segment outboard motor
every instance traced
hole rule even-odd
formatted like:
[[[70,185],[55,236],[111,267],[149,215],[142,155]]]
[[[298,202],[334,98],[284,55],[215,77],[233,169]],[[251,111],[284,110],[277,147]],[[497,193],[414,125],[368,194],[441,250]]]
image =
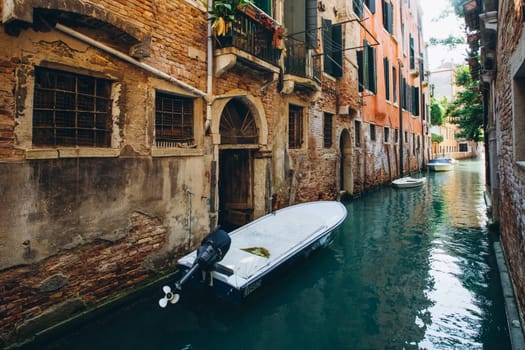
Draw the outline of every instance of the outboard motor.
[[[196,257],[192,266],[180,279],[180,280],[175,283],[175,287],[179,290],[181,290],[184,283],[194,274],[198,271],[213,271],[217,262],[221,261],[224,257],[229,249],[231,244],[231,239],[227,232],[219,228],[215,230],[205,237],[201,243],[201,245],[197,250]],[[170,286],[165,286],[162,288],[165,296],[159,300],[159,305],[164,308],[170,302],[173,304],[177,303],[180,297],[177,293],[172,293]]]

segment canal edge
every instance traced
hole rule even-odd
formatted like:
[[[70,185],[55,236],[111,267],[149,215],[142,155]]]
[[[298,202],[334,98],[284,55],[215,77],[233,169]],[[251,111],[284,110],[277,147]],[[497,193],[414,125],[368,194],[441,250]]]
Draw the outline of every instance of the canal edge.
[[[501,242],[497,241],[494,244],[494,248],[503,292],[506,316],[507,316],[507,324],[509,332],[509,336],[511,341],[511,346],[513,350],[521,350],[525,349],[525,340],[518,310],[514,293],[513,285],[512,284],[504,257]]]

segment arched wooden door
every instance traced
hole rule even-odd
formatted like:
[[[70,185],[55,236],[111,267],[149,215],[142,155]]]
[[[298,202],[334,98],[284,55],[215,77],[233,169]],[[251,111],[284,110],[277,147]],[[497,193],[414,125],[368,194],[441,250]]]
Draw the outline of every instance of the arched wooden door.
[[[253,159],[257,146],[257,128],[253,117],[250,111],[242,101],[237,99],[232,99],[225,107],[221,116],[220,127],[221,143],[219,147],[219,213],[218,224],[227,230],[232,230],[253,220],[254,205],[253,201],[254,183],[254,164]]]

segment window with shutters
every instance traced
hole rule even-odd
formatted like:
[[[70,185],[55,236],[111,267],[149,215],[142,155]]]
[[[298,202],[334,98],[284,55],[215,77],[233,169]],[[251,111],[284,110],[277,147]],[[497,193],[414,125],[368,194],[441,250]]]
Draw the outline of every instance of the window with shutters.
[[[409,34],[409,50],[410,68],[411,70],[415,69],[415,47],[414,39],[411,34],[410,36]]]
[[[418,116],[419,114],[419,88],[417,87],[411,87],[411,91],[412,103],[411,111],[413,116]]]
[[[370,92],[377,93],[376,61],[376,51],[375,47],[370,46],[365,39],[363,46],[363,50],[357,51],[358,69],[359,91],[363,91],[365,89],[369,90]]]
[[[155,107],[155,142],[157,147],[176,147],[180,145],[192,145],[194,141],[193,118],[194,120],[193,99],[172,94],[160,92],[156,92]]]
[[[385,87],[385,98],[388,102],[390,99],[390,65],[388,59],[387,57],[383,58],[384,77]]]
[[[33,146],[74,146],[97,147],[111,147],[112,124],[111,109],[112,104],[111,95],[111,81],[103,79],[51,69],[35,67],[35,76],[33,118]]]
[[[382,0],[382,5],[383,25],[386,30],[391,34],[393,34],[393,6],[391,2],[390,1]]]
[[[342,75],[343,45],[342,40],[342,25],[332,25],[332,20],[322,19],[323,31],[324,69],[327,74],[329,74],[335,77],[341,77]]]
[[[393,102],[396,103],[398,102],[398,84],[397,79],[398,79],[397,75],[397,71],[396,67],[393,66],[392,69],[392,78]]]
[[[333,115],[329,113],[324,113],[323,126],[323,144],[324,148],[330,148],[332,147],[333,139],[332,135],[333,133]]]
[[[303,108],[298,106],[293,105],[289,105],[289,125],[288,131],[289,149],[297,149],[302,147],[304,141],[303,130]]]

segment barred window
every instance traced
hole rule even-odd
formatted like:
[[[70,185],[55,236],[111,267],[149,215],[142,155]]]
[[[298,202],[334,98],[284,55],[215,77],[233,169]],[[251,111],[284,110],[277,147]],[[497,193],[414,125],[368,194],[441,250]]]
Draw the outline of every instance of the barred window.
[[[323,128],[323,142],[324,148],[328,148],[332,147],[333,140],[332,136],[333,130],[333,115],[329,113],[324,113]]]
[[[155,141],[157,147],[175,147],[181,145],[192,145],[194,142],[193,119],[194,119],[193,99],[167,93],[157,92],[156,97],[155,122]]]
[[[359,148],[361,145],[361,122],[356,120],[355,123],[355,127],[354,131],[355,137],[355,146]]]
[[[290,105],[289,108],[289,149],[297,148],[301,148],[304,142],[303,137],[303,108],[298,106]]]
[[[111,113],[111,81],[103,79],[51,69],[35,67],[35,81],[33,115],[33,136],[32,141],[34,146],[76,146],[99,147],[111,147],[112,122]]]

